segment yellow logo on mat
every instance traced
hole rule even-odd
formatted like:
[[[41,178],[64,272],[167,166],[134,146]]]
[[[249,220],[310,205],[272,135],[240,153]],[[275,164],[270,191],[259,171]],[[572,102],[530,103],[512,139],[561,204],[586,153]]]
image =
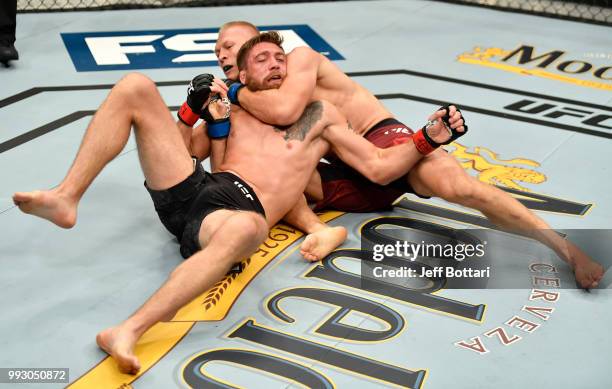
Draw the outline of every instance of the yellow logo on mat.
[[[612,66],[608,65],[601,66],[585,61],[565,58],[566,51],[554,50],[543,53],[532,46],[522,45],[514,50],[506,50],[494,47],[490,48],[475,47],[472,51],[460,54],[457,58],[459,62],[489,67],[528,76],[535,76],[595,89],[612,90],[612,83],[605,81],[612,81]]]
[[[474,151],[468,151],[468,147],[462,145],[456,142],[451,144],[457,148],[450,153],[459,160],[463,168],[467,170],[472,169],[477,172],[477,177],[480,181],[491,184],[504,186],[513,189],[524,191],[531,191],[518,183],[539,184],[546,181],[546,175],[529,168],[520,166],[539,167],[539,162],[523,158],[515,158],[507,160],[500,159],[497,154],[487,148],[478,146],[474,147]]]
[[[116,361],[111,358],[107,357],[67,387],[71,389],[107,388],[128,389],[134,381],[144,374],[161,359],[184,338],[198,321],[216,321],[224,319],[235,301],[251,280],[270,262],[286,249],[302,237],[303,233],[280,224],[271,229],[266,240],[255,253],[243,261],[244,270],[239,274],[229,274],[207,291],[182,308],[171,321],[158,323],[148,330],[138,342],[135,349],[135,353],[141,362],[141,371],[136,375],[120,374]],[[323,222],[328,222],[342,215],[342,212],[329,211],[319,216]]]

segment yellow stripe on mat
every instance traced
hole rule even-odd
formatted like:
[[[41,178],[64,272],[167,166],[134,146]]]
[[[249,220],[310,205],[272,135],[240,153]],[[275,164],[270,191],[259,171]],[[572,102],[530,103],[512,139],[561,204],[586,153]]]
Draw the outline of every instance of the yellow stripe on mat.
[[[246,268],[239,274],[230,274],[207,291],[182,308],[175,316],[171,322],[158,323],[146,332],[136,346],[135,353],[141,364],[141,371],[136,375],[123,374],[119,372],[116,362],[111,358],[107,357],[74,382],[67,387],[71,389],[109,388],[118,389],[128,389],[132,383],[146,372],[177,345],[198,321],[214,321],[223,320],[240,294],[257,274],[278,255],[302,237],[303,233],[283,225],[277,225],[271,229],[267,239],[260,247],[258,251],[243,262]],[[323,222],[329,222],[345,213],[329,211],[319,216]]]
[[[573,84],[591,88],[607,90],[612,90],[612,84],[602,83],[594,81],[584,80],[558,74],[551,73],[541,69],[525,69],[520,67],[483,60],[460,56],[458,59],[459,62],[495,68],[524,75],[535,76]]]

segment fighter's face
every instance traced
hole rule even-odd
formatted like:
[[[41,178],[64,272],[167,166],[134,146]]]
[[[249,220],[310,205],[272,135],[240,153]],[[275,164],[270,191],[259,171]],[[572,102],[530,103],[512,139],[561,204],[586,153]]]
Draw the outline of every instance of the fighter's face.
[[[239,72],[236,61],[238,52],[241,46],[249,39],[257,35],[257,32],[247,26],[235,25],[222,30],[215,45],[215,53],[218,59],[218,62],[224,73],[227,78],[233,80],[238,80]]]
[[[240,73],[240,81],[252,90],[276,89],[280,87],[286,75],[286,56],[283,49],[272,43],[266,42],[262,42],[253,47],[248,56],[246,62],[246,67]]]

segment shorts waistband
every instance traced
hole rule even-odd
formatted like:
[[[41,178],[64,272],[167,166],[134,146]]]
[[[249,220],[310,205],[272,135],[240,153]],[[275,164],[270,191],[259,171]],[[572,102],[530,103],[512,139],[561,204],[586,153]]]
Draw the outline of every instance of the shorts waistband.
[[[368,134],[373,131],[377,130],[381,128],[393,125],[393,126],[397,125],[406,126],[395,118],[385,118],[387,119],[383,119],[368,129],[364,134],[364,136]]]
[[[248,198],[253,202],[253,206],[255,209],[255,211],[261,214],[266,217],[265,209],[258,198],[256,193],[250,185],[237,175],[231,172],[223,171],[225,172],[218,172],[211,174],[215,177],[220,178],[224,180],[230,181]]]

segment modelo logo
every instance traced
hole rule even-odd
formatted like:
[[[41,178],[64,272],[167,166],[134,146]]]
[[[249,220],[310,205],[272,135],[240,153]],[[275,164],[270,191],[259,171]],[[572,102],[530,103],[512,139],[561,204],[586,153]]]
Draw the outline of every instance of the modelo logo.
[[[214,53],[214,48],[218,35],[219,28],[203,29],[160,30],[140,31],[72,33],[61,33],[62,38],[77,71],[129,70],[138,69],[215,66],[217,66],[217,59]],[[331,60],[340,60],[345,59],[308,25],[278,25],[274,26],[257,26],[261,31],[276,30],[284,37],[284,49],[288,52],[298,46],[308,46],[321,53]]]
[[[523,45],[511,52],[500,60],[505,62],[509,62],[514,59],[520,65],[534,65],[540,68],[545,69],[553,65],[557,70],[567,74],[582,74],[592,72],[593,76],[602,80],[612,80],[611,66],[607,66],[597,67],[588,62],[574,59],[566,60],[560,58],[565,55],[566,51],[557,50],[542,54],[536,55],[532,46]]]
[[[608,90],[612,90],[612,84],[605,82],[612,80],[612,66],[594,64],[586,61],[568,58],[565,51],[557,50],[542,53],[537,51],[533,46],[522,45],[513,50],[505,50],[497,47],[487,48],[476,47],[472,52],[464,53],[458,56],[459,62],[495,68],[523,75],[535,76],[592,88]]]

